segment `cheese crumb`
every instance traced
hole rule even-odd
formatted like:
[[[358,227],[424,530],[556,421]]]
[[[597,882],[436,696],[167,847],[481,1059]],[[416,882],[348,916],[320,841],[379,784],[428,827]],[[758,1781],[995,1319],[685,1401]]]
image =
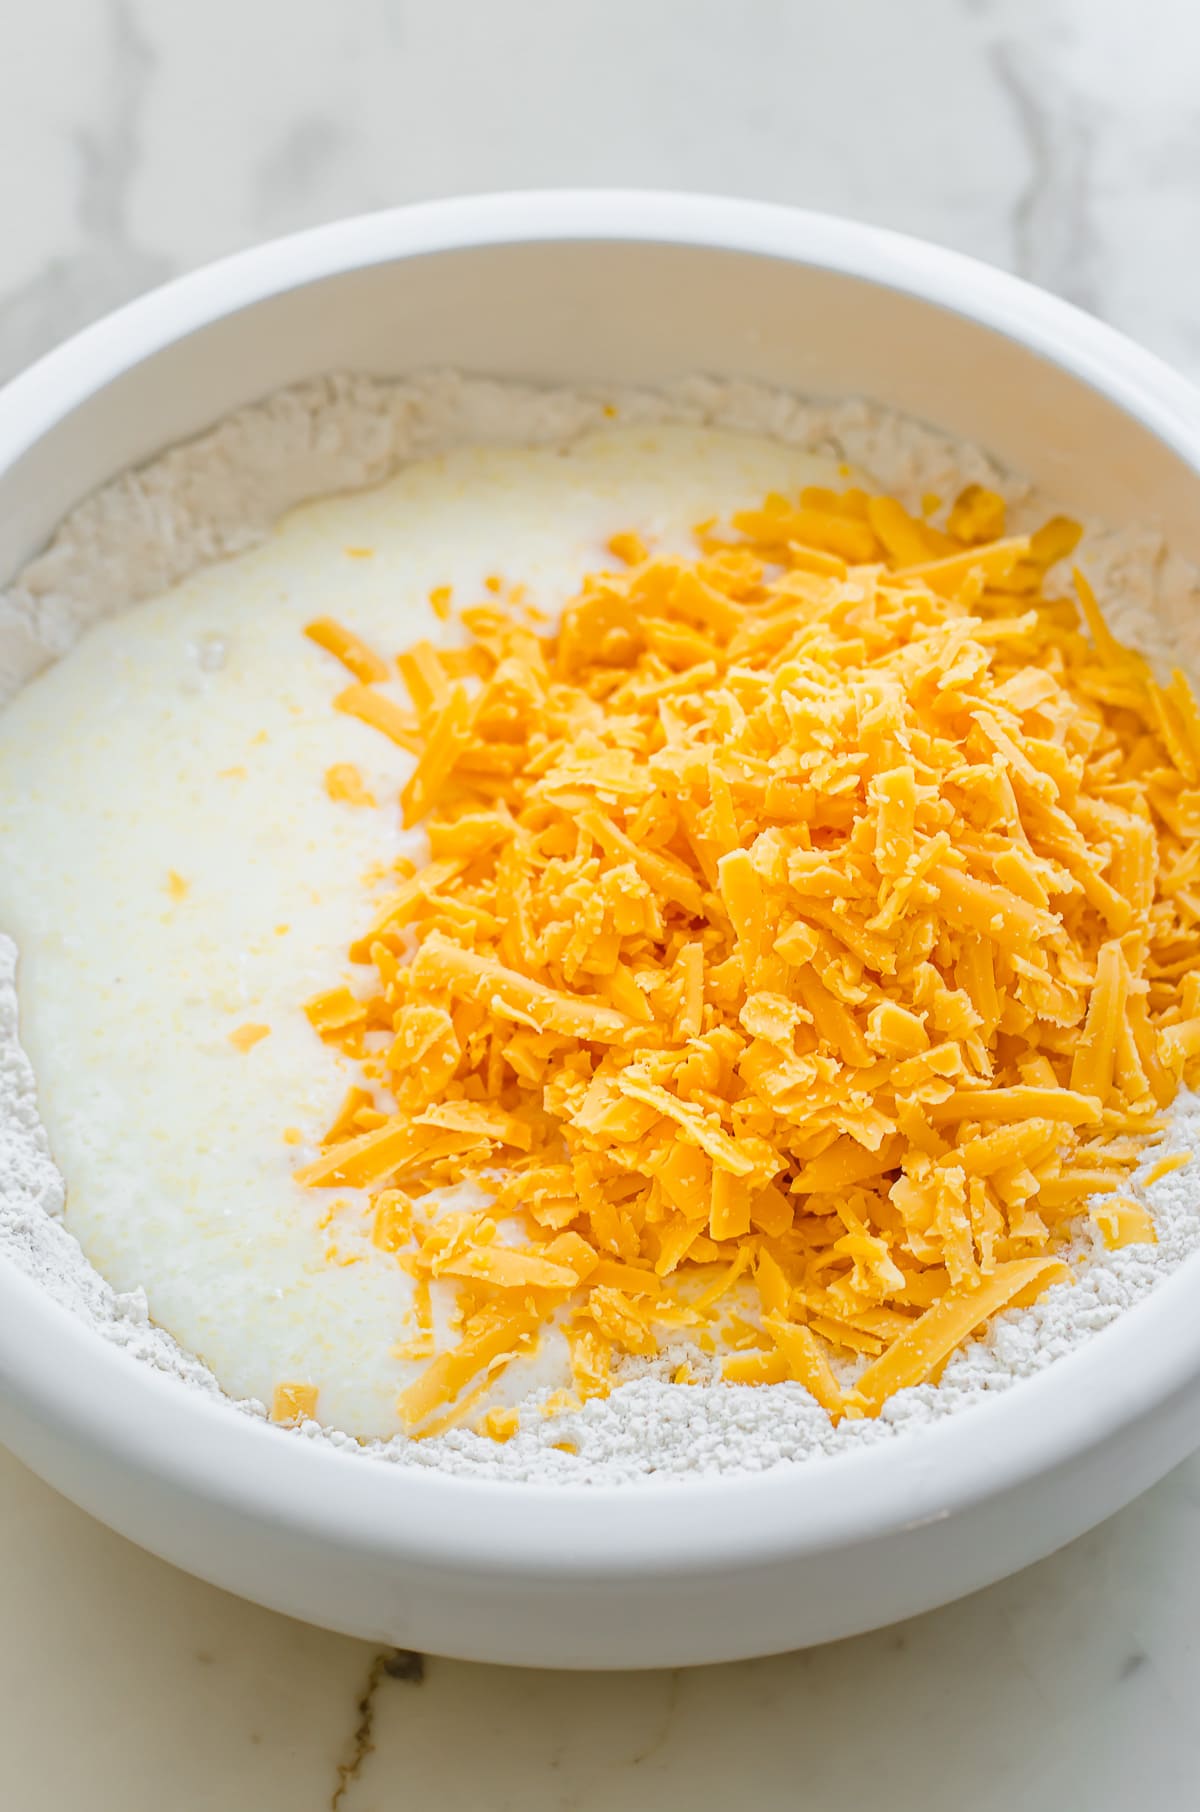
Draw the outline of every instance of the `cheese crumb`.
[[[363,781],[359,769],[353,763],[339,763],[331,766],[325,773],[325,790],[331,800],[362,806],[376,806],[376,800]]]
[[[312,1418],[315,1414],[319,1393],[318,1388],[308,1383],[296,1382],[284,1382],[276,1386],[272,1399],[271,1419],[278,1423],[293,1423]]]
[[[271,1028],[267,1025],[255,1023],[246,1023],[236,1028],[228,1034],[229,1040],[239,1051],[246,1052],[269,1035]]]
[[[514,1408],[497,1408],[488,1412],[482,1419],[481,1431],[494,1440],[501,1443],[507,1442],[518,1432],[520,1424],[520,1413]]]

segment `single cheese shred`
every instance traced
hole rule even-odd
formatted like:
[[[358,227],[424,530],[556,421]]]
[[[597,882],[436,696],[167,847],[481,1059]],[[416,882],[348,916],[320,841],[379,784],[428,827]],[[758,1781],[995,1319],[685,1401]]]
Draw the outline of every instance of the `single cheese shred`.
[[[1109,632],[1079,571],[1070,596],[1047,580],[1080,536],[1063,517],[1027,537],[1007,535],[1003,499],[971,485],[936,528],[887,497],[815,488],[699,529],[693,556],[654,555],[631,530],[608,542],[621,570],[592,573],[548,634],[513,600],[461,610],[465,645],[447,653],[422,642],[398,659],[403,703],[386,660],[329,618],[308,631],[354,678],[332,701],[415,755],[398,808],[429,834],[429,861],[398,870],[395,890],[349,949],[362,983],[324,991],[305,1006],[316,1034],[354,1059],[360,1076],[299,1184],[368,1191],[376,1243],[414,1275],[420,1305],[437,1279],[458,1291],[448,1342],[422,1309],[412,1352],[429,1362],[399,1402],[412,1434],[443,1430],[551,1323],[567,1333],[576,1399],[607,1394],[619,1357],[651,1359],[680,1332],[719,1357],[731,1383],[802,1383],[832,1419],[876,1416],[893,1393],[937,1378],[949,1355],[1001,1311],[1029,1303],[1067,1276],[1072,1227],[1088,1208],[1105,1247],[1154,1240],[1151,1217],[1126,1191],[1178,1090],[1200,1072],[1200,711],[1181,673],[1165,685]],[[438,1211],[438,1191],[469,1180],[485,1193],[479,1208]],[[508,1413],[480,1424],[499,1441],[514,1432]]]

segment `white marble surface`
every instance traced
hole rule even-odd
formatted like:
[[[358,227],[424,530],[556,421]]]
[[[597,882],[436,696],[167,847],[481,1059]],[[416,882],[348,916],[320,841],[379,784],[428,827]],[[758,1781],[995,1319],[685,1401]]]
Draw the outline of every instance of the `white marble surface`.
[[[471,189],[580,183],[672,186],[745,193],[830,209],[924,234],[1018,270],[1099,312],[1200,378],[1200,8],[1189,0],[551,0],[44,0],[4,10],[0,123],[0,374],[7,374],[100,312],[176,272],[265,236],[368,207]],[[683,1675],[540,1677],[429,1660],[422,1681],[392,1677],[414,1667],[238,1603],[139,1554],[0,1456],[0,1804],[14,1812],[314,1812],[422,1805],[436,1812],[667,1812],[728,1807],[954,1812],[1193,1812],[1199,1800],[1200,1461],[1185,1467],[1121,1517],[1018,1580],[906,1627],[808,1654]]]

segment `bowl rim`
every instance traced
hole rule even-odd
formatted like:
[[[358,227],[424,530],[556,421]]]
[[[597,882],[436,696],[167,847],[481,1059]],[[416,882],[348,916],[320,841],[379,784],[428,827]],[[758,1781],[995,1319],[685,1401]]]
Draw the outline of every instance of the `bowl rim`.
[[[1200,1373],[1200,1328],[1192,1293],[1198,1254],[1083,1347],[990,1402],[848,1454],[751,1475],[648,1478],[633,1486],[519,1483],[362,1459],[248,1416],[161,1373],[77,1320],[9,1260],[2,1260],[6,1314],[0,1320],[0,1379],[19,1410],[75,1448],[238,1516],[335,1549],[482,1575],[502,1571],[545,1581],[680,1576],[847,1548],[948,1517],[1079,1460],[1193,1385]],[[256,302],[345,271],[408,258],[520,243],[626,241],[747,254],[815,266],[899,292],[978,322],[1057,365],[1139,421],[1200,475],[1200,394],[1161,360],[1070,304],[972,258],[878,227],[765,203],[671,192],[553,190],[461,197],[361,215],[262,244],[175,279],[98,321],[40,359],[0,391],[0,475],[73,409],[157,351]]]

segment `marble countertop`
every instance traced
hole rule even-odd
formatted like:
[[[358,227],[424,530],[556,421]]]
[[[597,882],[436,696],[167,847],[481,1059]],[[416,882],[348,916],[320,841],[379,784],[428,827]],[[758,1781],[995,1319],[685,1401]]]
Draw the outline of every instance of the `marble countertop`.
[[[1096,311],[1200,378],[1200,103],[1200,10],[1189,0],[825,0],[266,0],[41,0],[4,21],[5,106],[0,112],[0,375],[7,375],[98,314],[174,273],[264,237],[367,208],[470,189],[621,183],[742,193],[829,209],[922,234],[1014,269]],[[726,1808],[954,1812],[1193,1812],[1199,1800],[1200,1461],[1191,1462],[1115,1520],[1029,1572],[949,1610],[833,1648],[721,1669],[628,1676],[531,1675],[388,1652],[290,1623],[191,1580],[111,1536],[0,1454],[0,1804],[14,1812],[377,1812],[411,1803],[444,1812],[673,1812]]]

